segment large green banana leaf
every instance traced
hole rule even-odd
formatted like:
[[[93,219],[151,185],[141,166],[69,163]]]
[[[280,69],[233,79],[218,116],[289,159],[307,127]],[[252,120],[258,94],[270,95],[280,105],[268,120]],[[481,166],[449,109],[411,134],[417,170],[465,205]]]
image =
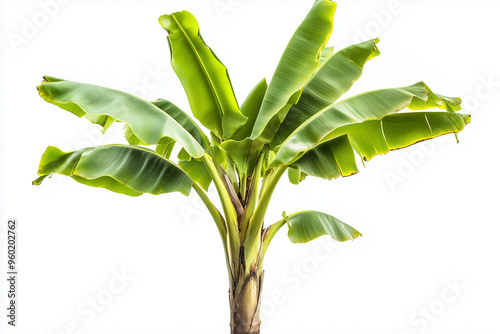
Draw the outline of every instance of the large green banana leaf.
[[[259,112],[264,96],[268,86],[266,80],[262,79],[259,83],[257,83],[247,96],[241,107],[241,112],[248,118],[246,122],[238,132],[234,135],[232,139],[236,141],[240,141],[246,138],[250,137],[253,128]]]
[[[329,56],[304,87],[300,98],[297,104],[292,106],[287,114],[273,140],[273,146],[277,146],[283,142],[292,132],[309,118],[319,111],[335,102],[352,87],[354,83],[361,76],[364,65],[367,61],[379,55],[380,53],[376,45],[379,39],[374,39],[347,47]]]
[[[460,132],[470,120],[470,115],[446,112],[406,112],[388,115],[378,120],[370,120],[341,127],[334,131],[318,144],[305,152],[301,157],[291,164],[305,174],[328,179],[336,178],[340,176],[348,176],[358,172],[352,147],[367,161],[377,155],[388,153],[389,151],[406,147],[424,140],[430,139],[444,134]]]
[[[258,139],[263,142],[271,141],[288,111],[289,104],[297,101],[303,87],[320,65],[320,57],[333,29],[333,17],[336,10],[336,3],[326,0],[317,0],[290,40],[279,62],[268,87],[251,135],[252,140]]]
[[[152,151],[141,147],[121,145],[108,145],[88,148],[77,151],[66,153],[55,147],[48,147],[42,157],[38,173],[39,177],[33,183],[38,186],[46,177],[56,173],[68,176],[81,183],[89,186],[105,188],[115,192],[131,196],[140,196],[143,192],[155,195],[177,191],[188,196],[193,183],[189,176],[175,164]]]
[[[301,157],[290,165],[299,169],[298,170],[307,175],[315,176],[327,179],[336,178],[340,176],[349,176],[358,172],[355,156],[347,134],[345,134],[320,143],[304,153]],[[295,174],[295,179],[292,179],[293,183],[297,184],[297,177]],[[367,131],[366,135],[370,135]]]
[[[316,211],[301,211],[293,214],[285,218],[289,228],[288,235],[291,242],[296,243],[305,243],[324,235],[329,235],[335,240],[343,242],[343,241],[352,240],[361,235],[360,232],[336,218],[330,215]]]
[[[198,22],[193,15],[186,11],[160,16],[159,22],[166,31],[167,29],[171,55],[171,63],[185,90],[194,116],[206,127],[212,131],[220,138],[226,139],[231,137],[245,122],[247,118],[241,113],[225,66],[220,61],[213,52],[205,43],[200,34]]]
[[[324,140],[328,141],[332,138],[348,134],[352,144],[356,151],[362,156],[364,160],[369,160],[377,155],[388,153],[389,151],[409,146],[416,143],[442,135],[452,133],[457,133],[463,130],[465,126],[469,123],[471,119],[470,115],[447,112],[407,112],[388,115],[380,119],[370,120],[363,122],[340,127],[327,136]]]
[[[235,163],[240,171],[248,175],[253,172],[252,168],[256,163],[259,155],[265,144],[271,140],[285,117],[291,105],[298,102],[302,88],[320,64],[320,56],[326,56],[332,53],[333,48],[324,49],[333,28],[333,18],[336,8],[336,4],[330,1],[318,0],[294,34],[287,46],[278,65],[268,88],[263,80],[253,89],[246,101],[249,120],[237,134],[230,140],[224,142],[222,146]]]
[[[153,104],[140,98],[121,91],[93,85],[68,81],[46,76],[44,81],[38,88],[40,96],[48,102],[58,106],[80,117],[84,116],[94,123],[101,124],[101,118],[109,116],[113,119],[127,123],[135,136],[143,143],[147,145],[156,145],[162,138],[169,137],[180,143],[192,156],[199,158],[204,154],[205,150],[200,142],[186,129],[167,113],[163,111]]]
[[[299,158],[301,154],[319,143],[332,132],[341,127],[374,119],[378,119],[406,108],[413,109],[426,109],[430,108],[455,109],[459,108],[460,100],[437,95],[431,92],[422,81],[411,86],[366,92],[343,100],[321,110],[298,127],[279,148],[274,159],[270,164],[270,167],[291,163]]]

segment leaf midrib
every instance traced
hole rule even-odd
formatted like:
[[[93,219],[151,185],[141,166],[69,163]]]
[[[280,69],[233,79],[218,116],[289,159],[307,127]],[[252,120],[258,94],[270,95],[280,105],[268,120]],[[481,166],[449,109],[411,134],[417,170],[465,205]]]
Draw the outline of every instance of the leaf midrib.
[[[403,90],[400,86],[399,88],[391,88],[381,89],[370,91],[365,92],[352,96],[336,102],[324,108],[309,118],[293,131],[280,146],[277,152],[276,151],[276,156],[286,144],[292,137],[294,135],[298,132],[313,120],[321,115],[329,109],[335,107],[335,105],[342,103],[349,99],[353,97],[361,96],[375,92],[387,90],[391,89],[396,90]],[[415,95],[411,93],[409,94],[413,95],[412,101],[414,99]],[[362,122],[367,120],[359,120]],[[338,127],[332,130],[332,131],[336,130]],[[341,126],[348,125],[349,124],[345,124]],[[402,110],[401,109],[395,112]],[[354,123],[349,123],[352,124]]]
[[[198,63],[201,68],[206,80],[209,84],[209,86],[217,106],[219,115],[222,122],[223,117],[223,113],[221,104],[218,96],[211,79],[206,68],[201,59],[194,45],[188,35],[183,28],[179,22],[175,17],[173,12],[171,15],[180,30],[187,41],[195,56],[198,61]],[[222,123],[221,128],[222,130]]]

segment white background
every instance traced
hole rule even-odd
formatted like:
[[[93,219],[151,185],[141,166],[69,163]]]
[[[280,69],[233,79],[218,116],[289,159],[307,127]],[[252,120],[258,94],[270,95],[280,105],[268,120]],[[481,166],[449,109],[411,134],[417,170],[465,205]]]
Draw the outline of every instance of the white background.
[[[79,184],[68,178],[55,176],[39,187],[31,186],[42,153],[49,144],[68,150],[123,141],[120,125],[101,136],[97,127],[39,99],[35,88],[44,74],[124,90],[152,100],[162,96],[189,111],[183,90],[170,66],[166,32],[156,23],[159,15],[187,8],[198,18],[204,39],[227,66],[240,104],[254,84],[264,77],[270,78],[286,44],[313,1],[91,1],[75,0],[46,7],[50,1],[1,1],[0,6],[0,160],[1,213],[2,230],[9,216],[19,219],[19,292],[18,327],[2,329],[2,333],[42,334],[57,333],[228,333],[227,275],[217,230],[194,193],[187,198],[179,194],[133,198]],[[340,48],[368,38],[380,37],[381,56],[367,63],[364,74],[349,94],[372,89],[409,85],[423,79],[436,93],[463,98],[466,112],[472,114],[472,122],[460,135],[460,144],[448,136],[372,159],[356,176],[328,182],[311,178],[295,187],[283,179],[270,206],[266,223],[277,221],[284,209],[288,214],[309,208],[330,213],[363,232],[363,238],[338,245],[325,237],[305,245],[290,244],[285,228],[277,235],[265,261],[265,277],[262,333],[419,333],[488,334],[499,333],[500,291],[499,162],[500,40],[499,2],[487,1],[339,1],[330,45]],[[94,298],[105,304],[92,320],[88,301]],[[125,285],[114,281],[114,273],[124,271],[132,277]],[[5,239],[2,239],[1,271],[5,273]],[[460,286],[455,293],[447,287],[452,283]],[[2,310],[1,325],[7,320]]]

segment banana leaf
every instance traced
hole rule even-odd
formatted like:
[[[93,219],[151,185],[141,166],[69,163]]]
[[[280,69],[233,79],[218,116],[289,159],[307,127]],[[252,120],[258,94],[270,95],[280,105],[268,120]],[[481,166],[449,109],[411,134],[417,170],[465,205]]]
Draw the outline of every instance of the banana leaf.
[[[127,93],[112,89],[93,85],[64,80],[46,76],[42,84],[38,86],[39,94],[44,100],[72,113],[79,117],[85,117],[95,124],[102,124],[102,118],[110,117],[115,120],[122,121],[128,124],[132,133],[143,143],[147,145],[156,145],[162,138],[169,137],[180,143],[192,156],[200,158],[206,151],[200,142],[175,119],[152,103]]]
[[[81,183],[90,186],[104,188],[119,193],[131,196],[138,196],[144,193],[155,195],[177,191],[188,196],[193,182],[185,172],[172,162],[162,157],[151,150],[136,146],[116,145],[107,145],[105,146],[92,147],[72,152],[64,152],[55,147],[48,147],[42,157],[38,173],[39,177],[32,183],[39,186],[45,178],[55,173],[68,176]]]
[[[288,236],[291,242],[296,243],[306,243],[319,237],[324,235],[328,235],[334,239],[341,242],[354,239],[361,235],[360,232],[336,218],[330,215],[316,211],[301,211],[293,214],[285,218],[289,229]]]
[[[190,13],[186,11],[160,16],[159,23],[168,33],[168,37],[171,54],[171,63],[185,90],[194,116],[206,127],[215,133],[219,138],[228,139],[245,123],[246,118],[240,111],[227,70],[215,54],[205,43],[200,33],[200,29],[196,18]]]

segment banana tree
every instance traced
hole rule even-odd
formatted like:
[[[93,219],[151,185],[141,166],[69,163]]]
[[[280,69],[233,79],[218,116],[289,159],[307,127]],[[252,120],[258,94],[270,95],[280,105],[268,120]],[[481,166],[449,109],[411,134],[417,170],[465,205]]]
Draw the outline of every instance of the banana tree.
[[[460,132],[470,120],[470,115],[456,113],[460,108],[461,99],[435,94],[422,82],[403,87],[376,90],[340,99],[361,75],[366,62],[379,55],[378,39],[369,40],[334,52],[332,47],[326,47],[332,30],[336,3],[325,0],[317,0],[290,40],[269,83],[264,79],[256,84],[241,105],[237,102],[227,69],[202,39],[195,16],[186,11],[160,16],[159,23],[168,33],[172,67],[185,89],[193,116],[206,128],[206,133],[191,116],[169,101],[162,99],[151,102],[118,90],[46,76],[38,87],[39,95],[46,101],[102,127],[104,132],[115,123],[124,123],[124,134],[129,145],[107,145],[66,152],[54,147],[48,147],[42,157],[35,186],[54,173],[66,175],[83,184],[131,196],[177,192],[188,195],[192,188],[199,195],[209,212],[220,235],[228,271],[231,333],[259,333],[261,324],[259,312],[263,282],[263,260],[273,238],[282,226],[287,226],[289,239],[294,243],[305,243],[325,234],[340,242],[357,238],[361,233],[331,215],[315,211],[304,211],[291,214],[272,224],[265,224],[265,215],[278,182],[286,171],[291,183],[298,184],[308,176],[330,179],[352,175],[358,172],[357,159],[369,160],[375,156],[445,134]],[[221,203],[213,203],[206,194],[213,181]],[[177,158],[170,159],[175,144],[180,145]]]

